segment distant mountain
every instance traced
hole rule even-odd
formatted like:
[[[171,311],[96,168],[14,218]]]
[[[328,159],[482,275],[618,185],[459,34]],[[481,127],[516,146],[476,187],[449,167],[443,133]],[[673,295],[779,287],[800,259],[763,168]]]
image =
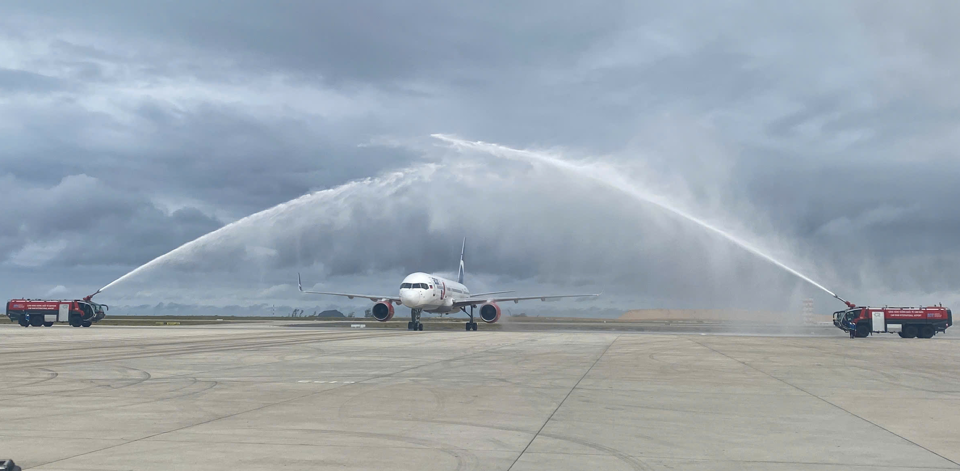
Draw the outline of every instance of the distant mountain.
[[[294,310],[294,306],[260,304],[244,306],[237,305],[223,306],[211,306],[171,303],[160,303],[156,305],[147,305],[125,306],[111,305],[107,316],[227,316],[250,317],[290,317]],[[296,307],[301,317],[307,317],[314,312],[329,311],[330,306]],[[343,316],[339,311],[332,311],[338,313]]]
[[[107,316],[225,316],[248,317],[297,317],[342,318],[347,317],[351,314],[355,317],[372,317],[371,309],[340,305],[308,306],[273,305],[267,304],[216,306],[162,302],[154,305],[147,304],[137,305],[111,305]],[[615,318],[623,314],[625,310],[606,308],[594,308],[590,307],[558,309],[557,306],[544,303],[531,302],[518,312],[504,308],[504,315],[508,317],[523,314],[530,317],[540,316],[577,317],[592,317]],[[396,317],[409,317],[410,309],[398,307],[396,311]],[[462,314],[456,314],[450,317],[466,317]]]

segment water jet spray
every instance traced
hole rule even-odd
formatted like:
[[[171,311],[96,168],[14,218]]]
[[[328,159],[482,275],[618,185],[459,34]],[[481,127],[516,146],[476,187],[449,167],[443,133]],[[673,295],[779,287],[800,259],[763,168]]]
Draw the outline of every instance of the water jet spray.
[[[471,149],[504,158],[517,158],[528,161],[538,161],[566,171],[590,178],[602,184],[627,194],[641,201],[653,204],[716,234],[755,255],[772,263],[836,298],[851,308],[856,306],[843,299],[819,283],[734,235],[699,218],[677,207],[663,197],[638,188],[613,169],[606,170],[597,164],[586,165],[568,161],[550,154],[522,149],[516,149],[497,144],[480,141],[470,141],[442,134],[430,135],[459,149]]]
[[[215,246],[223,242],[237,231],[261,224],[272,224],[279,219],[298,209],[326,203],[336,202],[366,188],[385,190],[414,185],[432,176],[438,167],[432,163],[391,172],[375,178],[368,178],[349,182],[333,188],[313,192],[237,220],[188,242],[145,263],[121,276],[98,290],[90,298],[145,271],[171,260],[186,260],[193,256],[204,246]]]

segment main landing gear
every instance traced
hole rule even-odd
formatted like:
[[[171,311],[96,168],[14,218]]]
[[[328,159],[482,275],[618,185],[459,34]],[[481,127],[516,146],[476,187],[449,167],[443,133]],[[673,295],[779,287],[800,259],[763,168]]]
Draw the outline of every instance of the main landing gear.
[[[464,306],[460,308],[462,311],[470,316],[470,320],[465,324],[465,331],[477,331],[478,325],[474,320],[474,313],[473,315],[474,306],[470,305],[470,311],[468,312]]]
[[[408,324],[408,330],[417,331],[423,331],[423,325],[420,321],[420,317],[423,309],[411,309],[411,320]]]

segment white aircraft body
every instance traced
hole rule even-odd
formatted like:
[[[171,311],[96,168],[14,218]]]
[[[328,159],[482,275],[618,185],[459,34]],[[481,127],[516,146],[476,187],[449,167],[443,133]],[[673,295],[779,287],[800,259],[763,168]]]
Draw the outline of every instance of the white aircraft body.
[[[477,331],[478,325],[474,320],[473,309],[480,306],[479,318],[487,323],[495,323],[501,318],[501,310],[497,302],[518,302],[524,300],[542,300],[579,297],[596,297],[600,294],[588,294],[510,297],[493,296],[513,292],[502,291],[471,294],[468,288],[463,284],[465,240],[462,248],[457,281],[426,273],[418,272],[407,275],[402,281],[398,296],[385,296],[330,292],[304,291],[298,273],[298,287],[302,293],[338,296],[350,298],[365,298],[375,302],[372,311],[373,317],[379,321],[384,322],[391,320],[395,314],[394,306],[402,305],[411,309],[411,320],[408,324],[408,330],[423,330],[423,324],[419,321],[422,312],[446,314],[462,311],[470,317],[466,325],[466,331]]]

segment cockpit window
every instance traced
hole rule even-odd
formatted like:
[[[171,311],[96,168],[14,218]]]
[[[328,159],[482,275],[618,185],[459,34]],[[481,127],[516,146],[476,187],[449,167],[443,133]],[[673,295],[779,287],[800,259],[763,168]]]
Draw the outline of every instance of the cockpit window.
[[[401,289],[405,289],[410,288],[412,287],[410,283],[402,283],[401,285]]]

